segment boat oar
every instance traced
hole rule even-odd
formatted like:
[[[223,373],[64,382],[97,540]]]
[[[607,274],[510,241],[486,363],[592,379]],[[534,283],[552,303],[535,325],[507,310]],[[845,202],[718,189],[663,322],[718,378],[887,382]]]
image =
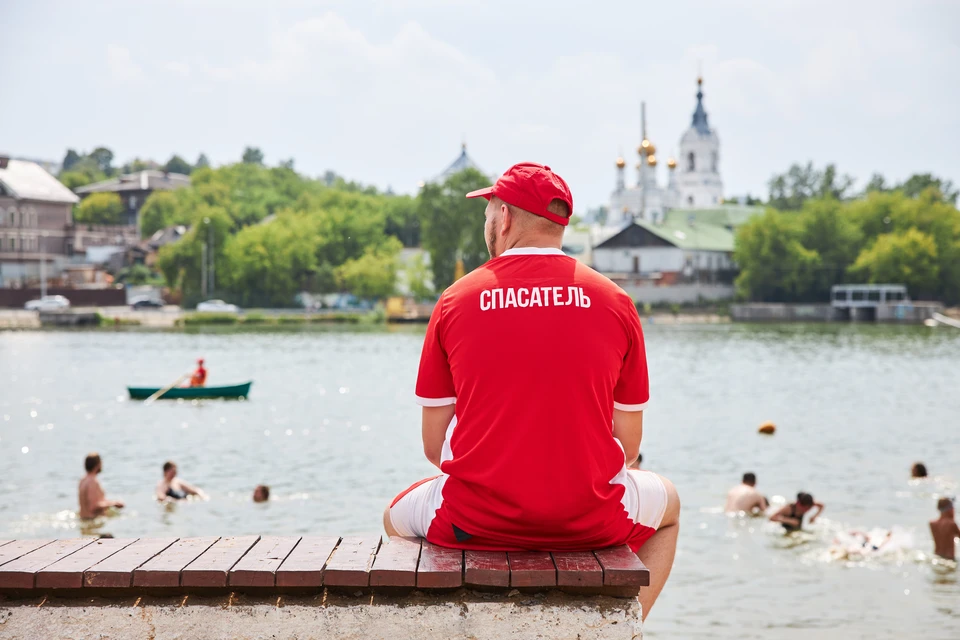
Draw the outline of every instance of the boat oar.
[[[193,374],[187,373],[177,378],[176,380],[165,387],[159,390],[150,396],[144,401],[144,405],[149,405],[155,400],[163,396],[167,392],[179,384],[185,379]]]

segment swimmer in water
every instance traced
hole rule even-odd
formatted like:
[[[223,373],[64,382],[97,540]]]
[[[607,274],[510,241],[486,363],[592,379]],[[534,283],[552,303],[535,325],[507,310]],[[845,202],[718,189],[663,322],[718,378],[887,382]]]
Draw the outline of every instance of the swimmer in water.
[[[102,470],[102,462],[98,453],[91,453],[85,457],[85,466],[86,474],[79,484],[79,518],[84,519],[91,519],[103,515],[109,508],[124,508],[123,502],[116,500],[107,500],[97,477]]]
[[[156,487],[156,497],[159,501],[166,502],[185,499],[187,496],[194,495],[199,497],[205,500],[206,495],[199,489],[176,477],[177,473],[177,465],[171,461],[166,461],[163,466],[163,477]]]
[[[921,462],[916,462],[911,469],[911,479],[924,479],[928,477],[928,473],[925,465]]]
[[[781,523],[787,533],[799,531],[802,530],[803,516],[815,507],[817,510],[810,519],[808,523],[813,524],[825,507],[822,503],[815,502],[812,495],[808,493],[802,492],[797,494],[797,499],[795,503],[783,507],[770,517],[771,521]]]
[[[260,484],[256,487],[253,493],[253,502],[258,503],[266,502],[269,500],[270,490],[268,486]]]
[[[952,499],[945,497],[938,499],[937,507],[940,513],[939,517],[929,523],[935,547],[934,552],[939,557],[949,560],[955,560],[955,538],[960,537],[960,529],[955,520],[954,505]]]
[[[728,493],[725,508],[725,513],[736,513],[743,512],[755,515],[766,510],[768,506],[767,500],[760,493],[755,487],[756,483],[756,476],[753,472],[748,472],[743,475],[741,484],[731,489]]]

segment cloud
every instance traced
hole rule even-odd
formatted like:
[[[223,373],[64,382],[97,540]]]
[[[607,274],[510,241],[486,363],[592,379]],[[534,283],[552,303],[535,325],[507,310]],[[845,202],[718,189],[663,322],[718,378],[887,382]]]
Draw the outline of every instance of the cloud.
[[[113,79],[123,82],[135,81],[143,78],[143,70],[134,60],[129,50],[125,47],[113,44],[107,45],[107,63],[109,71]]]
[[[163,64],[161,68],[170,73],[182,77],[189,77],[191,74],[191,67],[188,63],[175,61],[170,61]]]

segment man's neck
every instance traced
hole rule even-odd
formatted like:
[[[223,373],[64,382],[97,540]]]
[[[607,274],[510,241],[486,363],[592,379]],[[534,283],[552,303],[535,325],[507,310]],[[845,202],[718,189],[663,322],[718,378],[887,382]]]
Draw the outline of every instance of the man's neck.
[[[558,238],[553,237],[535,236],[521,236],[513,240],[507,241],[501,253],[510,249],[529,248],[547,248],[562,249],[562,236]]]

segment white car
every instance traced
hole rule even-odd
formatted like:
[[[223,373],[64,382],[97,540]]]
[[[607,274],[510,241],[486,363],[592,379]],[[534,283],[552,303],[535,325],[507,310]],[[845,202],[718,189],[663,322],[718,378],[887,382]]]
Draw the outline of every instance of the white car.
[[[199,303],[195,309],[199,312],[237,313],[241,310],[236,305],[227,303],[222,300],[216,299],[212,300],[209,300]]]
[[[25,310],[44,311],[62,310],[70,308],[70,303],[68,299],[61,295],[54,295],[50,296],[44,296],[39,299],[28,301],[25,305]]]

